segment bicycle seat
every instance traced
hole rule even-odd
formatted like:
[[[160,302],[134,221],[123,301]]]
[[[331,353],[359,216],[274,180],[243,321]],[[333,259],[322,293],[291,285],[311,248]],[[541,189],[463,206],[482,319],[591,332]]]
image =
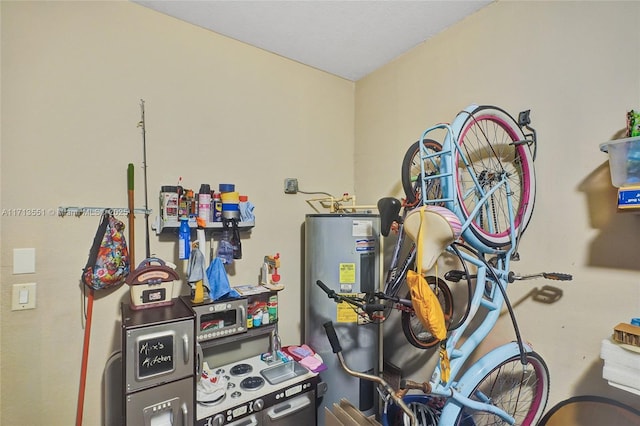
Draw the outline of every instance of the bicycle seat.
[[[422,256],[421,273],[431,269],[440,255],[449,245],[460,237],[462,229],[462,225],[459,219],[453,212],[446,208],[439,206],[427,205],[415,209],[408,213],[404,220],[404,231],[417,245],[422,243]],[[422,228],[422,237],[420,242],[419,237],[420,228]],[[420,215],[423,210],[424,214]]]
[[[385,237],[389,235],[390,229],[393,222],[400,219],[399,214],[401,207],[401,203],[398,199],[391,197],[384,197],[377,202],[377,206],[379,211],[381,224],[381,234]]]

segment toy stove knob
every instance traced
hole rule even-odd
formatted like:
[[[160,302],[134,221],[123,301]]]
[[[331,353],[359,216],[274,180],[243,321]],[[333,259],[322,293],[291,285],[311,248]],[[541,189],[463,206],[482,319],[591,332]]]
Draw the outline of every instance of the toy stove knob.
[[[261,399],[256,399],[253,403],[253,410],[255,411],[259,411],[263,409],[264,407],[264,401]]]
[[[225,420],[225,419],[224,415],[220,414],[218,414],[214,416],[211,423],[211,426],[221,426],[224,424]]]

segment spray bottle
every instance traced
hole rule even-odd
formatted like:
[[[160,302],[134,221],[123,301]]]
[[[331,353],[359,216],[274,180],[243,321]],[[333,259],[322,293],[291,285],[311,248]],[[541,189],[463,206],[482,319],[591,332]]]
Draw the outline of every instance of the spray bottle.
[[[206,223],[207,222],[211,221],[211,194],[210,185],[206,184],[202,184],[199,191],[198,198],[198,217],[203,219]]]
[[[184,260],[189,259],[190,255],[191,244],[191,240],[190,236],[191,232],[188,221],[188,217],[180,217],[179,240],[179,245],[178,249],[179,253],[179,259]]]

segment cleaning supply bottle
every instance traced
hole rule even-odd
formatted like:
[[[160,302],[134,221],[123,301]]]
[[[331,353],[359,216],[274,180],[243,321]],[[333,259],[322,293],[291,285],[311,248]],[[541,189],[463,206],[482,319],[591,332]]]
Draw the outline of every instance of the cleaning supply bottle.
[[[222,220],[222,207],[221,194],[219,193],[214,193],[214,195],[212,201],[212,214],[213,222],[221,222]]]
[[[202,184],[199,191],[198,198],[198,217],[203,219],[206,223],[211,221],[211,194],[210,185],[206,184]]]
[[[178,191],[179,200],[178,217],[180,218],[184,216],[188,216],[189,212],[186,193],[183,187],[179,186],[177,187]]]
[[[180,217],[179,240],[179,245],[178,249],[179,253],[179,259],[183,260],[187,260],[190,256],[191,242],[191,232],[188,221],[188,217]]]

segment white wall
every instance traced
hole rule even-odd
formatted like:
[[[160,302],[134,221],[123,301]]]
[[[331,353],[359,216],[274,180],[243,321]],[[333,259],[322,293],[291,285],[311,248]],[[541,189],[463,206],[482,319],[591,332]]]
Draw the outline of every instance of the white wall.
[[[243,241],[243,257],[230,272],[232,285],[256,283],[264,255],[281,254],[284,289],[280,295],[282,344],[300,344],[301,256],[301,227],[306,213],[313,213],[302,195],[284,195],[284,177],[298,177],[302,191],[353,192],[354,83],[192,26],[129,2],[2,2],[2,125],[1,168],[3,209],[42,208],[48,213],[43,217],[2,217],[1,244],[2,397],[0,422],[5,425],[71,425],[75,419],[83,340],[80,274],[98,224],[99,217],[61,218],[47,214],[59,206],[100,206],[127,207],[126,172],[128,163],[135,163],[136,207],[143,207],[142,135],[136,124],[140,119],[140,99],[145,99],[149,202],[156,215],[159,186],[176,184],[181,175],[185,186],[198,189],[201,183],[232,183],[255,204],[256,226]],[[119,304],[129,296],[124,286],[113,293],[98,293],[94,306],[84,419],[85,426],[101,424],[102,374],[107,358],[118,345]],[[35,281],[38,286],[36,310],[11,312],[11,285]],[[13,248],[36,248],[36,274],[12,275]],[[151,252],[166,260],[177,260],[177,235],[150,236]],[[144,217],[140,214],[136,221],[136,257],[139,262],[144,257]]]
[[[356,193],[366,199],[388,194],[401,195],[400,166],[405,151],[429,125],[451,121],[459,110],[472,103],[498,105],[515,114],[529,108],[540,146],[536,163],[538,188],[535,213],[520,247],[521,261],[512,265],[515,272],[527,273],[559,271],[574,274],[573,282],[536,281],[514,284],[509,291],[524,339],[530,341],[547,362],[551,372],[550,406],[570,396],[588,394],[603,395],[639,406],[637,396],[609,387],[602,378],[602,362],[599,358],[601,340],[609,336],[617,324],[640,314],[640,216],[616,213],[616,191],[611,185],[606,155],[599,151],[599,144],[612,139],[625,127],[627,110],[640,108],[640,35],[636,29],[640,14],[639,2],[497,2],[484,9],[356,83]],[[422,367],[432,356],[409,347],[397,350],[403,339],[387,333],[386,358],[405,369],[405,374],[423,380],[429,377],[430,369]],[[482,350],[514,339],[513,329],[506,314]],[[549,284],[563,291],[560,301],[547,305],[533,301],[530,292]]]
[[[529,282],[510,289],[523,334],[547,360],[552,374],[551,404],[574,394],[602,394],[639,406],[629,394],[610,388],[600,377],[599,345],[614,325],[639,314],[640,302],[638,283],[639,217],[615,213],[615,190],[610,186],[606,158],[597,148],[625,125],[624,113],[640,104],[640,36],[634,28],[640,17],[640,4],[633,2],[497,2],[355,84],[125,2],[2,2],[2,131],[1,150],[2,208],[56,208],[61,205],[126,207],[126,164],[136,163],[136,205],[143,205],[139,99],[146,100],[149,195],[152,208],[159,187],[183,177],[185,185],[232,182],[256,204],[257,226],[243,242],[244,256],[231,275],[232,284],[255,283],[263,255],[281,252],[286,289],[281,295],[283,343],[296,343],[300,333],[301,225],[310,210],[303,195],[283,195],[283,178],[297,176],[304,191],[355,192],[360,202],[368,204],[387,194],[400,195],[399,168],[404,151],[430,123],[451,120],[457,111],[472,102],[497,104],[513,112],[530,107],[539,134],[538,193],[535,215],[521,247],[522,262],[513,266],[520,272],[561,271],[575,274],[573,283]],[[0,422],[6,425],[41,424],[68,425],[74,422],[83,338],[81,292],[78,279],[99,219],[46,217],[1,217],[0,300],[2,334]],[[127,288],[99,295],[95,303],[84,424],[100,424],[102,373],[107,358],[117,346],[119,303],[127,298]],[[10,310],[11,286],[23,282],[38,282],[38,309],[19,313]],[[36,274],[12,275],[12,249],[36,247]],[[389,356],[416,377],[425,376],[417,369],[430,355],[407,348]],[[553,305],[542,305],[525,296],[548,283],[563,289],[563,297]],[[176,259],[176,241],[169,236],[151,236],[151,251],[162,258]],[[501,322],[488,345],[499,344],[514,337],[507,320]],[[143,218],[136,221],[137,254],[144,253]]]

